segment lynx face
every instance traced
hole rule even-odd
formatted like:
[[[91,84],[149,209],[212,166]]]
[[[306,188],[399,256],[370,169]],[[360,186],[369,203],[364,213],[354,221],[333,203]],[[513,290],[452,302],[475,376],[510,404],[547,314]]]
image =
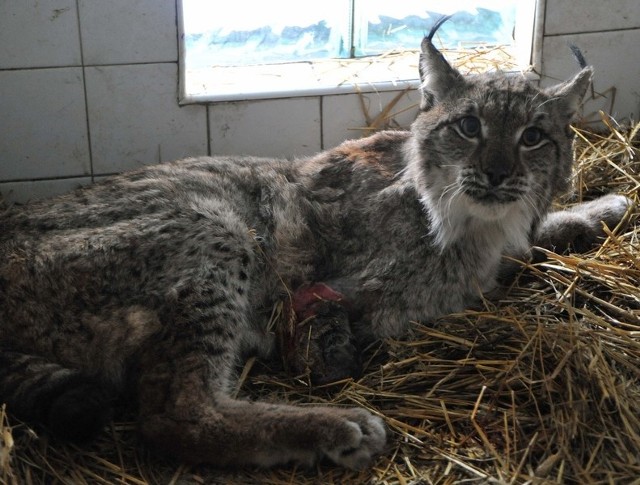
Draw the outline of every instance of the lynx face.
[[[487,84],[498,84],[498,81],[470,87],[460,100],[451,100],[446,109],[446,114],[440,115],[440,109],[424,113],[419,123],[435,124],[424,144],[428,151],[423,168],[431,174],[438,171],[444,184],[440,196],[447,201],[457,197],[467,207],[471,215],[482,219],[491,220],[502,218],[512,206],[524,203],[538,191],[549,192],[552,178],[569,169],[569,165],[562,166],[562,161],[557,159],[557,147],[566,141],[558,138],[557,127],[553,126],[553,117],[545,108],[546,95],[541,100],[541,106],[532,105],[527,101],[532,95],[530,86],[514,79],[510,82],[502,78],[500,84],[501,91],[489,90]],[[416,127],[419,133],[425,133],[421,128],[418,123]],[[560,132],[560,138],[565,138],[563,128]]]
[[[422,48],[421,66],[423,99],[420,113],[412,128],[414,139],[410,154],[410,166],[440,244],[445,245],[456,239],[469,227],[484,223],[493,223],[508,232],[515,225],[534,224],[548,208],[548,201],[565,187],[570,174],[572,159],[569,125],[590,82],[591,70],[586,68],[571,81],[543,91],[520,75],[487,74],[464,78],[435,51],[429,40],[425,39]]]

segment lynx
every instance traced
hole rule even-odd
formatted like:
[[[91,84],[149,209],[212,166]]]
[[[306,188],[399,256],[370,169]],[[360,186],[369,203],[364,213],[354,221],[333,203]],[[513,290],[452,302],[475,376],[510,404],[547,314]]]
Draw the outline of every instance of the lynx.
[[[277,353],[299,353],[296,331],[279,343],[267,326],[274,305],[287,300],[300,321],[314,315],[328,323],[313,342],[317,380],[329,380],[359,373],[356,350],[374,340],[404,334],[411,319],[425,322],[464,308],[495,287],[504,255],[527,258],[533,245],[588,247],[602,235],[602,222],[614,227],[631,204],[624,196],[609,195],[565,212],[549,213],[551,199],[567,188],[572,162],[572,122],[592,76],[588,67],[566,82],[544,90],[516,75],[486,74],[463,78],[432,44],[433,30],[422,42],[420,61],[422,107],[410,131],[388,131],[351,141],[312,157],[291,161],[245,157],[199,157],[137,169],[56,198],[10,209],[0,218],[0,399],[16,417],[43,427],[56,437],[80,442],[91,438],[110,420],[112,404],[117,398],[135,403],[140,434],[149,446],[181,460],[227,466],[297,464],[310,465],[322,459],[353,469],[365,467],[386,448],[387,432],[382,418],[363,409],[250,402],[230,396],[238,366],[248,354],[268,358]]]

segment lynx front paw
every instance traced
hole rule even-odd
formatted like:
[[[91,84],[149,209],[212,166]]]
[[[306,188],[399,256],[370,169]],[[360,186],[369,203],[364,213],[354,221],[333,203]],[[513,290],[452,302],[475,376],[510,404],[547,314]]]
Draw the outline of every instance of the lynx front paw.
[[[586,252],[601,241],[606,235],[603,229],[603,223],[610,229],[614,229],[623,219],[628,209],[633,205],[633,201],[625,196],[612,194],[601,197],[592,201],[576,205],[570,209],[551,213],[544,219],[537,233],[534,243],[538,246],[557,252],[562,252],[568,249],[578,252]]]
[[[582,214],[588,219],[599,226],[603,223],[611,229],[614,229],[623,219],[628,209],[634,205],[633,201],[629,198],[625,196],[616,194],[609,194],[585,203],[574,206],[571,211]]]
[[[539,229],[534,243],[535,245],[558,253],[562,253],[568,250],[580,253],[584,253],[591,249],[597,242],[601,231],[595,223],[582,214],[569,211],[560,211],[548,215]]]
[[[363,409],[352,408],[354,409],[335,410],[343,419],[340,425],[335,429],[323,447],[322,452],[335,463],[344,467],[356,470],[362,469],[370,465],[375,456],[382,452],[386,444],[386,429],[382,420]]]

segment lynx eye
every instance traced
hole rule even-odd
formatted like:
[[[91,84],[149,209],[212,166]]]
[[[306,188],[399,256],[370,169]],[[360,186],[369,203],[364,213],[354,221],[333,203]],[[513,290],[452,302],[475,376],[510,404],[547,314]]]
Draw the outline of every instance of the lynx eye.
[[[527,127],[523,132],[521,136],[521,143],[525,146],[529,147],[533,147],[537,145],[542,141],[544,136],[542,131],[538,128],[534,127]]]
[[[474,138],[479,136],[481,131],[481,122],[477,117],[473,116],[466,116],[458,121],[458,126],[460,131],[463,136],[470,138]]]

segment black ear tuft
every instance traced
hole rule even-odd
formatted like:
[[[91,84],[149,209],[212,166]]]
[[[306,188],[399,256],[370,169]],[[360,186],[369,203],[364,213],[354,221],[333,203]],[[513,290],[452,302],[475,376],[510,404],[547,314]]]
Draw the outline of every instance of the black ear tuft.
[[[422,97],[421,106],[421,110],[428,110],[445,96],[446,92],[457,84],[464,81],[462,77],[457,70],[451,67],[442,54],[433,44],[432,40],[437,30],[452,16],[443,16],[435,22],[429,33],[423,39],[421,45],[421,51],[419,63],[419,71],[421,83],[421,93]]]
[[[453,16],[451,15],[446,15],[441,17],[435,22],[430,31],[426,36],[426,38],[430,41],[432,41],[435,34],[440,27]]]
[[[569,43],[569,47],[572,52],[578,63],[580,68],[583,69],[587,67],[588,65],[581,51],[575,44],[571,43]]]

